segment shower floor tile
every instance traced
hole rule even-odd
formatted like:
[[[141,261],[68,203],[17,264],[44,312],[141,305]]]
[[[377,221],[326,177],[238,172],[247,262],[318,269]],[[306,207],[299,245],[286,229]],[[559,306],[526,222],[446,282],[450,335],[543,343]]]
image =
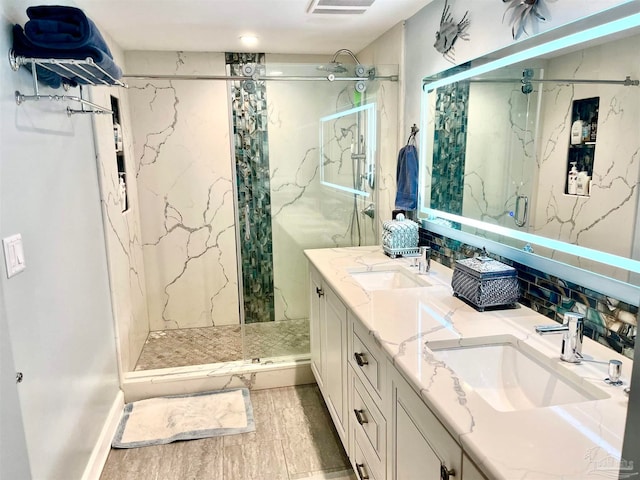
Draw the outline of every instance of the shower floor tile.
[[[182,329],[172,329],[150,332],[137,363],[135,371],[243,360],[242,333],[240,325],[218,326]],[[276,322],[267,322],[247,324],[245,328],[246,359],[295,355],[309,353],[309,319],[299,319]]]

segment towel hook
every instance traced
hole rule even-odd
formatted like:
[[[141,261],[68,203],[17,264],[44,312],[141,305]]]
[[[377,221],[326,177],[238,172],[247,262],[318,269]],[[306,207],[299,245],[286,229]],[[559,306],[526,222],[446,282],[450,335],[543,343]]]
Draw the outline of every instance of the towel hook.
[[[407,144],[411,143],[413,141],[415,144],[415,139],[416,135],[419,131],[419,129],[415,123],[414,123],[411,129],[409,137],[407,141]]]

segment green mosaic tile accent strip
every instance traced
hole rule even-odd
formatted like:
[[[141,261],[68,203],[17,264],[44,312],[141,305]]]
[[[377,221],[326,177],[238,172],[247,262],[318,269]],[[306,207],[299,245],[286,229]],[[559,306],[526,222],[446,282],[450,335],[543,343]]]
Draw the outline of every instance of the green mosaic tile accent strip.
[[[433,148],[432,186],[430,204],[431,208],[442,210],[457,214],[462,214],[462,207],[464,187],[464,180],[469,93],[469,82],[459,82],[438,88],[436,92],[435,122]]]
[[[245,321],[247,323],[274,321],[275,317],[272,241],[271,210],[266,86],[265,82],[249,80],[231,81],[232,116],[234,137],[240,235]],[[242,66],[246,64],[264,65],[265,53],[226,53],[225,56],[228,75],[243,76]]]
[[[575,311],[585,314],[585,335],[614,350],[628,357],[633,358],[638,326],[638,306],[629,304],[603,294],[497,255],[490,255],[495,259],[512,266],[517,269],[520,288],[520,303],[545,316],[552,320],[562,323],[564,312]],[[444,236],[420,228],[419,233],[420,238],[419,245],[431,245],[432,259],[453,269],[456,260],[473,256],[476,250],[474,247]]]

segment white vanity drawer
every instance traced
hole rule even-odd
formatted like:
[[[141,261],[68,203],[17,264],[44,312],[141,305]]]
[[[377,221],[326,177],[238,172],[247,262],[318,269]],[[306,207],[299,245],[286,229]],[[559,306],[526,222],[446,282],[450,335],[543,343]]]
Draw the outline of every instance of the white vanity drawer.
[[[349,361],[357,375],[358,375],[375,402],[377,407],[382,410],[382,396],[385,373],[384,364],[384,355],[380,348],[376,345],[374,340],[358,321],[349,314],[351,327],[350,338]]]
[[[370,451],[367,447],[366,442],[363,438],[362,434],[359,432],[354,435],[354,448],[352,461],[354,470],[358,480],[384,480],[383,472],[381,472],[372,460],[372,456]]]
[[[351,403],[350,408],[350,421],[352,426],[353,438],[359,435],[362,440],[361,444],[365,442],[375,457],[372,456],[371,461],[376,470],[381,471],[385,471],[384,461],[386,457],[386,420],[360,380],[353,370],[350,366],[349,378],[350,382]]]

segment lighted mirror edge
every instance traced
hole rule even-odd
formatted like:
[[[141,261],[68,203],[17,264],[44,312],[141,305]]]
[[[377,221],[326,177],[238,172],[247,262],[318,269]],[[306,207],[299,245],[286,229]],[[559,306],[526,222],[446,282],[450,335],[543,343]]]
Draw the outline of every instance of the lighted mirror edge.
[[[445,236],[454,240],[479,248],[486,248],[490,252],[564,280],[601,293],[636,306],[640,300],[640,287],[627,282],[583,269],[555,259],[539,255],[471,233],[449,227],[423,218],[421,219],[422,227],[433,233]]]
[[[523,232],[477,220],[467,218],[462,216],[428,208],[422,207],[421,212],[425,213],[430,216],[438,217],[472,227],[477,228],[511,238],[580,257],[607,265],[610,265],[631,272],[640,273],[640,261],[635,260],[561,241]]]
[[[325,186],[329,187],[342,191],[352,194],[361,196],[366,198],[370,196],[370,193],[368,192],[363,191],[354,189],[329,182],[322,180],[321,179],[320,183]]]

